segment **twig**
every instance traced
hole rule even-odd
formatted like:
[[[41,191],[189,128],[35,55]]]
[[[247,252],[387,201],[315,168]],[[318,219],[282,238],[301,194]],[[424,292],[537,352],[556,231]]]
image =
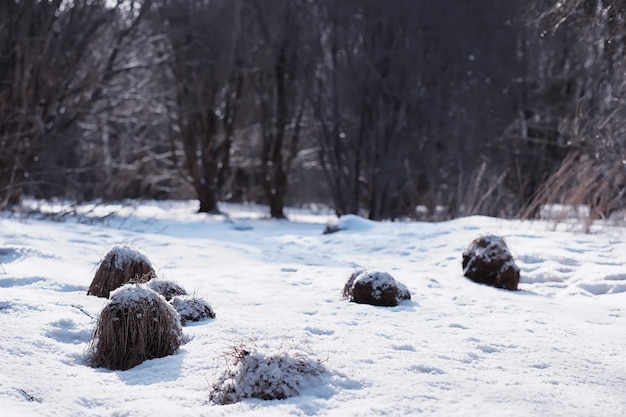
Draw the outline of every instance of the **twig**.
[[[7,274],[7,273],[2,264],[1,262],[0,264],[0,269],[2,270],[3,274]]]
[[[17,389],[23,394],[28,401],[33,402],[37,402],[42,403],[42,401],[38,398],[31,395],[23,389],[21,388]]]
[[[74,305],[71,306],[77,309],[89,317],[93,319],[96,318],[93,315],[86,311],[83,307],[76,305],[72,304]]]

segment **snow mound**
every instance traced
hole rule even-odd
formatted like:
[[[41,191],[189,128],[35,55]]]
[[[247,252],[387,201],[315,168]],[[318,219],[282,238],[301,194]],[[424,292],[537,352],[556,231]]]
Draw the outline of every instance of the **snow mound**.
[[[361,232],[370,230],[376,226],[376,222],[369,220],[352,214],[341,216],[336,223],[329,223],[324,230],[324,234],[328,234],[340,231],[350,231]]]
[[[225,355],[226,362],[226,369],[211,386],[209,399],[212,403],[221,405],[235,403],[247,398],[256,398],[264,400],[279,400],[299,395],[303,390],[320,384],[322,375],[328,372],[322,362],[318,357],[302,347],[294,345],[286,346],[282,344],[274,345],[269,343],[259,346],[254,342],[233,347],[232,351]]]

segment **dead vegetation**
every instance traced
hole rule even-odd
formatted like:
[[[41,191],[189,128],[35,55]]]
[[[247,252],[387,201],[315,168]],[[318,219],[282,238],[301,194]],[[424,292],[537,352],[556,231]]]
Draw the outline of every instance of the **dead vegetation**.
[[[547,204],[557,204],[572,209],[559,211],[555,214],[551,213],[549,220],[557,222],[562,222],[574,216],[576,222],[582,222],[584,230],[588,234],[594,221],[599,219],[606,220],[616,211],[624,208],[624,195],[626,191],[626,173],[622,161],[617,161],[613,163],[604,162],[600,163],[589,156],[578,152],[573,152],[565,158],[559,167],[542,185],[533,199],[522,213],[522,218],[535,218]]]
[[[170,301],[170,304],[174,307],[181,317],[181,322],[184,326],[188,322],[196,322],[207,319],[212,319],[216,317],[214,310],[208,302],[200,298],[181,295],[173,297]]]
[[[280,400],[299,395],[303,389],[319,384],[322,376],[327,371],[321,360],[308,349],[294,344],[272,343],[267,342],[261,345],[257,342],[252,341],[234,347],[224,355],[225,369],[211,386],[209,398],[212,403],[220,405],[236,403],[246,398],[257,398],[263,400]]]
[[[155,277],[155,272],[148,258],[141,252],[132,246],[125,244],[118,244],[111,248],[100,261],[96,272],[88,290],[87,294],[107,298],[109,297],[110,292],[130,282],[139,283],[143,283],[148,281]]]
[[[167,301],[171,301],[172,298],[178,296],[183,296],[188,294],[186,290],[180,285],[174,282],[165,280],[157,279],[151,279],[147,284],[150,288],[158,293],[164,297]]]
[[[111,298],[100,314],[89,345],[89,363],[95,367],[102,367],[113,370],[127,370],[149,359],[159,358],[173,354],[182,343],[182,329],[179,315],[176,311],[164,298],[144,284],[128,284],[111,293]]]

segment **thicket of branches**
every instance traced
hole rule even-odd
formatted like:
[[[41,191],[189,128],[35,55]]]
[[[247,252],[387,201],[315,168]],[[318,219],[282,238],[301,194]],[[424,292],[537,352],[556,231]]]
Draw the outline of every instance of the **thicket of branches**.
[[[590,205],[593,218],[622,207],[626,155],[624,91],[625,49],[624,0],[509,0],[475,0],[450,7],[437,0],[341,0],[121,0],[117,1],[11,0],[0,3],[0,210],[18,205],[24,196],[69,198],[75,200],[139,198],[198,198],[200,212],[219,212],[219,201],[246,201],[267,204],[271,217],[283,218],[285,205],[328,204],[339,214],[358,213],[377,220],[416,216],[437,219],[473,214],[534,217],[545,203]]]

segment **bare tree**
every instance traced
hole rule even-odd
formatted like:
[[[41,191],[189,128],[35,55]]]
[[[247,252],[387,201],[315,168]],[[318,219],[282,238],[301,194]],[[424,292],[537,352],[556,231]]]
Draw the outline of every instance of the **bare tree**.
[[[83,57],[88,54],[91,43],[108,20],[108,14],[104,8],[97,5],[81,6],[61,11],[62,0],[48,2],[20,1],[7,1],[2,3],[0,14],[1,45],[0,77],[4,82],[0,91],[0,207],[6,207],[20,202],[25,186],[32,181],[32,174],[38,163],[43,142],[58,138],[79,120],[92,92],[97,89],[98,71],[90,73],[83,71]]]
[[[354,80],[357,94],[357,133],[364,152],[362,178],[365,188],[363,194],[368,215],[372,219],[392,218],[396,213],[390,212],[389,203],[392,191],[401,187],[406,174],[402,163],[407,152],[414,151],[411,118],[416,109],[416,89],[419,75],[414,72],[416,52],[412,47],[412,33],[413,7],[407,3],[382,4],[378,1],[364,4],[356,18],[355,26],[359,33],[355,44],[347,55],[350,78]]]
[[[312,84],[311,103],[316,124],[316,136],[319,149],[319,160],[330,190],[335,211],[339,215],[359,212],[360,185],[359,178],[362,168],[362,146],[356,133],[353,120],[355,109],[347,65],[346,56],[351,38],[355,36],[350,26],[354,3],[350,2],[336,2],[320,0],[315,3],[316,21],[315,33],[317,40],[315,55],[318,61]]]
[[[123,46],[133,34],[150,5],[150,1],[120,1],[116,5],[106,1],[72,2],[59,0],[42,2],[36,1],[4,1],[0,7],[0,29],[2,33],[0,51],[0,76],[5,82],[0,91],[0,208],[19,202],[24,192],[42,196],[58,195],[58,190],[51,191],[61,173],[83,156],[78,151],[81,135],[79,126],[94,109],[94,105],[107,94],[105,87],[117,72]],[[63,155],[63,150],[69,150],[68,154]]]
[[[242,0],[210,1],[164,0],[159,4],[153,29],[163,31],[169,50],[170,81],[175,89],[175,100],[172,104],[174,126],[173,137],[181,141],[184,153],[182,164],[187,179],[193,186],[200,204],[199,212],[218,213],[218,203],[229,167],[230,152],[235,135],[236,122],[243,83],[243,62],[240,55],[242,30],[241,23]]]
[[[318,18],[319,58],[311,101],[317,123],[321,165],[325,170],[338,214],[364,212],[373,219],[413,216],[416,205],[425,204],[433,214],[437,206],[447,207],[448,215],[467,214],[469,204],[473,212],[494,213],[498,194],[507,193],[497,153],[487,154],[499,144],[502,132],[514,115],[511,95],[506,92],[517,75],[515,53],[516,28],[507,25],[507,20],[514,16],[520,2],[497,2],[489,0],[462,3],[452,8],[438,1],[403,2],[357,1],[334,2],[318,0],[316,4]],[[484,182],[475,181],[478,172],[483,172]],[[491,198],[479,198],[482,193],[489,193]]]
[[[259,121],[261,141],[260,160],[260,179],[269,207],[271,218],[285,218],[284,209],[290,169],[299,149],[303,123],[310,89],[308,83],[311,77],[312,59],[307,43],[309,34],[307,28],[308,11],[306,1],[276,0],[270,2],[263,0],[255,0],[251,2],[255,18],[252,22],[257,29],[259,40],[249,64],[254,84],[253,94],[256,98],[256,113]]]

